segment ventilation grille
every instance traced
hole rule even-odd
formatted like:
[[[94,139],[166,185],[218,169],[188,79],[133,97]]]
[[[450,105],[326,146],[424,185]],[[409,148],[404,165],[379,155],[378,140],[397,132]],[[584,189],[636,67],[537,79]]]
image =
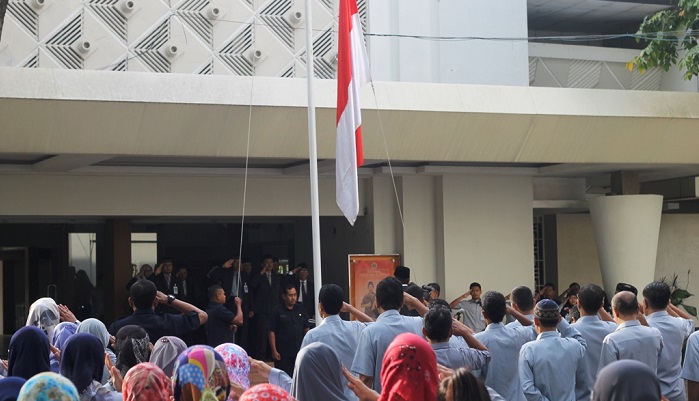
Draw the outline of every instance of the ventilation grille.
[[[253,39],[253,31],[252,26],[247,26],[227,44],[222,48],[218,54],[222,62],[228,66],[232,71],[238,75],[247,76],[251,76],[253,73],[253,64],[243,55],[252,49]]]
[[[363,32],[367,32],[367,25],[368,21],[367,4],[366,0],[360,0],[357,2],[358,10],[358,14],[359,14],[362,26]]]
[[[178,8],[177,15],[190,26],[195,33],[206,43],[211,47],[213,44],[213,25],[211,21],[202,14],[202,12],[207,6],[209,2],[208,0],[188,0]]]
[[[316,78],[325,79],[334,79],[336,75],[336,66],[325,59],[325,56],[333,50],[333,30],[329,28],[316,38],[313,43],[314,59],[314,70]],[[306,58],[306,51],[304,50],[300,55],[301,60],[305,66]]]
[[[636,69],[633,70],[631,78],[631,85],[630,89],[635,90],[649,90],[656,91],[660,89],[662,78],[662,72],[659,68],[654,68],[641,73]]]
[[[287,46],[290,50],[294,50],[294,28],[282,17],[291,9],[292,5],[291,0],[284,0],[280,1],[272,1],[260,11],[260,19],[266,24],[268,29],[272,31],[277,35],[281,42]]]
[[[285,72],[284,70],[280,76],[280,77],[289,78],[294,77],[295,75],[295,70],[294,66],[289,67]]]
[[[114,71],[127,71],[127,65],[128,67],[127,59],[124,59],[116,64],[111,70]]]
[[[34,38],[38,40],[38,15],[30,6],[22,2],[10,2],[7,6],[7,10],[23,28],[27,30]]]
[[[67,68],[72,69],[83,69],[83,60],[75,50],[71,47],[81,36],[82,15],[77,15],[63,27],[52,37],[46,43],[46,50],[51,54],[62,64]]]
[[[159,49],[166,44],[169,38],[169,27],[170,23],[169,17],[155,29],[145,38],[135,46],[134,51],[143,63],[154,72],[159,72],[166,73],[171,71],[171,65],[168,59],[159,52]]]
[[[197,74],[204,75],[212,75],[213,73],[213,63],[212,61],[207,64],[201,69],[197,73]]]
[[[37,51],[23,66],[25,68],[38,68],[39,64],[39,56]]]
[[[568,83],[568,87],[573,88],[593,88],[597,86],[600,80],[601,68],[601,62],[593,60],[574,60],[570,65]]]
[[[127,42],[128,27],[127,26],[127,19],[116,7],[116,5],[119,0],[90,0],[89,4],[91,8],[95,13],[114,33],[118,37],[125,43]]]

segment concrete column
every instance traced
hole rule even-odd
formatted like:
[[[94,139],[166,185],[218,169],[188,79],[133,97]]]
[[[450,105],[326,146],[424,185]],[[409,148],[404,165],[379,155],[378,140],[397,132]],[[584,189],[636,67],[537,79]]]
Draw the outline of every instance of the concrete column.
[[[604,288],[611,297],[618,282],[625,282],[633,285],[641,291],[643,287],[654,279],[663,197],[658,195],[623,195],[619,196],[602,196],[588,200],[592,217]]]
[[[436,229],[435,188],[435,177],[427,176],[403,176],[401,180],[400,194],[405,223],[405,227],[400,227],[399,232],[402,236],[402,246],[403,264],[411,268],[411,279],[421,285],[436,281],[438,276]]]
[[[103,275],[105,310],[105,321],[107,325],[111,322],[130,313],[127,301],[129,294],[125,287],[131,277],[131,221],[127,219],[108,219],[105,224],[104,242]]]
[[[378,254],[397,253],[401,253],[403,247],[399,247],[397,235],[397,230],[400,225],[400,218],[397,211],[396,198],[392,183],[390,177],[373,177],[369,186],[369,200],[368,198],[369,209],[368,213],[373,227],[374,237],[374,252]]]

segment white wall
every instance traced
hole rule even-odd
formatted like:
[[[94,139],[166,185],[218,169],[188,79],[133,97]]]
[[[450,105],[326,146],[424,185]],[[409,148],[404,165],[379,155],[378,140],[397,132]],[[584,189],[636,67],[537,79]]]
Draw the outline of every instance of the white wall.
[[[528,86],[528,53],[526,41],[490,41],[472,40],[442,41],[404,37],[381,37],[373,36],[368,38],[373,79],[380,81],[395,81],[461,83]],[[452,36],[461,37],[528,37],[526,0],[516,0],[505,2],[494,2],[486,0],[393,0],[368,3],[369,15],[369,33],[381,34],[416,35],[438,37]]]
[[[493,290],[507,293],[517,285],[534,285],[533,257],[533,242],[532,183],[530,177],[513,177],[443,176],[437,183],[438,191],[442,191],[438,226],[443,228],[443,244],[444,276],[445,298],[450,300],[465,292],[470,282],[480,282],[484,291]]]
[[[602,279],[593,228],[592,221],[589,214],[559,214],[556,216],[557,228],[558,260],[558,279],[557,288],[560,292],[573,282],[577,282],[581,284],[590,283],[602,284]]]

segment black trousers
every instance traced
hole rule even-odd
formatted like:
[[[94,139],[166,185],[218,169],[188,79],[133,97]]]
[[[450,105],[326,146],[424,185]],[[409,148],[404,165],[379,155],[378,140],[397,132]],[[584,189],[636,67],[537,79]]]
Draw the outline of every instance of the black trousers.
[[[268,344],[269,322],[269,314],[255,314],[254,318],[256,321],[255,326],[256,324],[257,340],[256,355],[262,358],[266,358],[268,354]]]

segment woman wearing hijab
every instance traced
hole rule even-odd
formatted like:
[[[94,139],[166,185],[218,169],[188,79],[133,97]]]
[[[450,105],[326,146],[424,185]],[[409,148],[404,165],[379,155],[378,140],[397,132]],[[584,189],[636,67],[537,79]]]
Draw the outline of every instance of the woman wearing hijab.
[[[8,368],[8,376],[14,376],[23,378],[27,380],[38,373],[50,371],[49,348],[49,341],[44,332],[37,327],[31,326],[25,326],[16,332],[12,337],[9,345]]]
[[[31,305],[26,323],[26,326],[32,326],[37,327],[42,330],[50,341],[53,339],[53,334],[55,327],[59,324],[60,318],[59,310],[57,305],[53,299],[47,297],[45,298],[40,298]]]
[[[166,336],[159,339],[154,346],[149,361],[161,368],[168,377],[172,377],[174,363],[181,352],[187,349],[187,345],[182,340],[177,337],[171,336]]]
[[[137,365],[130,369],[124,378],[122,388],[124,401],[149,401],[160,400],[169,401],[171,396],[171,381],[167,375],[159,367],[152,363],[145,362]]]
[[[17,401],[78,401],[78,394],[76,389],[70,380],[62,376],[52,372],[44,372],[33,377],[26,382],[21,389]]]
[[[619,360],[608,365],[599,371],[592,393],[591,401],[659,401],[664,399],[661,395],[659,381],[653,370],[641,362],[633,360]]]
[[[293,381],[290,394],[300,401],[349,401],[344,392],[344,381],[342,375],[342,364],[336,352],[326,344],[317,342],[304,347],[298,354],[293,373]]]
[[[446,378],[440,383],[437,397],[437,401],[491,401],[491,398],[485,385],[470,372],[466,368],[461,368],[456,370],[454,374]]]
[[[147,332],[139,326],[133,325],[128,325],[123,327],[117,332],[115,349],[116,353],[116,367],[124,377],[130,368],[142,362],[148,362],[150,354],[150,341]]]
[[[100,381],[102,377],[105,365],[104,360],[104,350],[101,341],[91,334],[87,333],[79,333],[71,337],[67,342],[61,358],[60,369],[60,374],[71,380],[77,389],[79,394],[80,401],[118,401],[122,398],[118,393],[110,391],[100,385]]]
[[[227,401],[230,389],[230,383],[224,360],[213,348],[203,345],[195,345],[185,350],[179,355],[175,364],[172,380],[173,384],[173,393],[175,401]]]
[[[295,401],[283,388],[270,384],[258,384],[245,391],[241,396],[239,401]]]
[[[214,348],[222,357],[225,363],[231,383],[235,390],[229,394],[228,401],[233,401],[237,400],[239,395],[250,387],[249,374],[250,368],[250,364],[247,353],[243,348],[235,344],[229,343],[225,343]]]
[[[81,322],[77,327],[76,333],[88,333],[93,335],[98,338],[103,345],[105,351],[109,357],[112,364],[116,365],[116,356],[109,347],[110,335],[105,325],[99,319],[90,318]],[[100,381],[101,384],[105,385],[111,376],[106,368]]]
[[[22,378],[16,377],[7,377],[7,378],[0,380],[0,401],[16,401],[20,391],[26,380]]]
[[[71,322],[64,322],[57,325],[54,330],[53,335],[53,339],[52,343],[54,347],[60,351],[64,349],[66,341],[73,335],[75,334],[77,329],[77,325]],[[50,358],[50,370],[55,373],[59,373],[59,361],[56,357],[55,354],[51,353]]]
[[[380,375],[381,384],[383,389],[380,395],[368,387],[343,367],[343,371],[350,387],[361,400],[398,401],[423,400],[435,400],[439,383],[438,372],[435,353],[427,342],[422,338],[412,333],[403,333],[396,337],[386,350]]]

